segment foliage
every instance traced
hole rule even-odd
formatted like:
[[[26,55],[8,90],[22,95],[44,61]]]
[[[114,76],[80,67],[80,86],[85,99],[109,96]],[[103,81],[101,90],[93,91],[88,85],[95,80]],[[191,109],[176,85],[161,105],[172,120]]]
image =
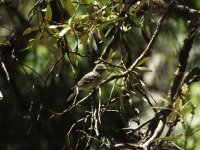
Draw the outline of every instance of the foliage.
[[[199,79],[200,74],[198,45],[199,41],[199,1],[175,0],[132,0],[128,1],[116,0],[100,0],[96,1],[86,0],[44,0],[32,1],[18,0],[14,1],[6,0],[0,0],[0,21],[0,60],[1,64],[0,77],[0,126],[1,136],[0,149],[124,149],[199,149],[199,123],[198,119],[199,109]],[[76,93],[73,88],[83,75],[91,71],[99,63],[104,63],[107,68],[105,79],[97,88],[90,91],[80,91]],[[67,102],[71,94],[73,99]]]

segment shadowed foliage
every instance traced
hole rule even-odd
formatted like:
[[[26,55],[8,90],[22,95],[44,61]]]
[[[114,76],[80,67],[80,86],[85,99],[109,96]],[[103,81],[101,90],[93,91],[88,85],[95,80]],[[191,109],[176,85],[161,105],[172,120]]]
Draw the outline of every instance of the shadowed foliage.
[[[41,149],[81,149],[134,149],[139,150],[164,149],[196,150],[200,149],[199,139],[200,89],[200,54],[199,50],[200,12],[200,0],[189,1],[185,0],[131,0],[127,1],[121,0],[98,0],[94,1],[86,0],[0,0],[0,119],[0,149],[6,150]],[[101,74],[102,68],[98,69],[97,64],[104,64],[106,69],[105,74]],[[92,85],[82,86],[83,82]],[[100,76],[103,80],[94,78]],[[96,87],[88,90],[87,87]],[[83,76],[88,78],[82,80]],[[94,76],[84,76],[85,74]]]

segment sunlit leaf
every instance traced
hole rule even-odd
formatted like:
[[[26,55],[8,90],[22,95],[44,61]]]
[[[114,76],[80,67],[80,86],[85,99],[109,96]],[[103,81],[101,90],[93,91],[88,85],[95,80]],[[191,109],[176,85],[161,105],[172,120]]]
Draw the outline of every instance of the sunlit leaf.
[[[30,45],[21,50],[21,52],[24,51],[28,50],[33,47],[31,46],[33,45]]]
[[[56,25],[51,25],[50,24],[49,29],[54,29],[60,27]]]
[[[0,45],[5,45],[3,46],[7,45],[10,45],[10,41],[6,38],[2,37],[1,39],[0,37]]]
[[[189,92],[189,88],[187,84],[183,84],[182,88],[181,86],[182,92],[182,94],[187,98],[191,97],[190,96]]]
[[[69,27],[68,27],[64,28],[64,29],[60,31],[59,35],[60,37],[65,35],[65,34],[70,32],[71,28]]]
[[[51,21],[52,17],[52,11],[50,5],[47,5],[47,10],[45,14],[45,17],[44,18],[49,21]]]
[[[143,64],[149,60],[150,58],[151,57],[147,57],[143,59],[139,61],[140,62],[136,65],[139,66]]]
[[[0,100],[4,99],[3,98],[3,95],[1,91],[0,92]]]
[[[88,18],[89,20],[89,15],[85,14],[87,15],[82,15],[77,18],[77,20],[83,20],[87,21]]]
[[[140,75],[147,72],[152,72],[152,70],[146,67],[137,67],[134,69],[134,73],[135,71],[137,75]]]
[[[175,103],[175,108],[176,110],[180,110],[180,109],[182,106],[182,102],[181,98],[178,98]]]
[[[113,57],[116,55],[116,52],[113,52],[115,51],[111,48],[109,52],[108,56],[106,60],[107,62],[111,62]]]
[[[36,27],[32,27],[25,29],[25,32],[24,30],[23,35],[26,35],[31,33],[39,29],[38,28],[36,25]]]

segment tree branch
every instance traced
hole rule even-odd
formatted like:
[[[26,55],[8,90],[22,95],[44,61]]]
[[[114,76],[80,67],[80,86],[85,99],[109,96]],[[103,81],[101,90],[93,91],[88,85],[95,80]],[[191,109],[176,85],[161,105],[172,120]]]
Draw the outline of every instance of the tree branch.
[[[182,5],[177,4],[173,6],[173,12],[174,12],[184,18],[187,19],[200,23],[200,11],[198,11],[196,10],[183,5]]]
[[[179,63],[175,72],[174,75],[173,79],[170,85],[168,93],[168,97],[172,100],[175,100],[177,96],[176,93],[177,95],[178,90],[180,87],[181,82],[184,75],[185,69],[186,71],[187,62],[189,55],[189,53],[192,47],[192,45],[197,34],[198,34],[199,28],[200,27],[195,27],[188,35],[186,39],[184,40],[184,44],[181,50],[179,58]]]

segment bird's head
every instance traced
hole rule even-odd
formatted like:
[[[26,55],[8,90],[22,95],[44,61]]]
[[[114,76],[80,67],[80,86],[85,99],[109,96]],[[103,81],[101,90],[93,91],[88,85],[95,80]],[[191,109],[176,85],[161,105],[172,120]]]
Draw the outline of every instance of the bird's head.
[[[105,65],[103,64],[97,64],[94,69],[94,71],[95,71],[101,74],[107,69]]]

